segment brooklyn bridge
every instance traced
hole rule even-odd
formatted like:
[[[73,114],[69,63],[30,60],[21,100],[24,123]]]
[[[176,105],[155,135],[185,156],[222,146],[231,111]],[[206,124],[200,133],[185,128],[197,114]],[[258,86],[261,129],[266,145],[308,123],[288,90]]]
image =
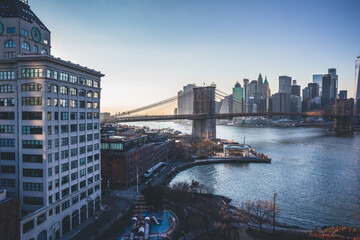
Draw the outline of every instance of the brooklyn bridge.
[[[193,114],[171,115],[138,115],[134,116],[134,114],[156,108],[179,100],[179,96],[172,97],[155,103],[131,110],[126,112],[118,113],[106,121],[120,123],[133,122],[171,120],[192,120],[192,135],[209,139],[216,139],[216,119],[231,119],[237,117],[266,117],[270,118],[275,116],[284,118],[293,117],[318,117],[334,119],[334,130],[340,132],[351,132],[353,128],[351,121],[355,119],[360,120],[360,114],[355,115],[353,99],[337,99],[332,103],[315,110],[307,112],[276,112],[268,111],[260,112],[222,113],[216,113],[216,103],[215,98],[219,97],[223,98],[227,94],[219,90],[217,90],[215,86],[195,87],[192,92],[180,97],[184,98],[193,93]],[[234,104],[244,104],[241,102],[234,99]]]

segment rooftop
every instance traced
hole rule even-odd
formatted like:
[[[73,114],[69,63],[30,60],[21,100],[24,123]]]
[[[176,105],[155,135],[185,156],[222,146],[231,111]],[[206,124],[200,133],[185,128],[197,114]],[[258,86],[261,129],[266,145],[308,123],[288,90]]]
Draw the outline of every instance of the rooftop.
[[[48,31],[49,31],[47,28],[41,21],[32,11],[27,3],[27,0],[0,0],[0,16],[4,18],[12,18],[17,17],[22,18],[22,19],[31,23],[35,22],[36,23],[42,28]]]
[[[62,60],[61,58],[57,58],[51,55],[41,54],[37,54],[33,55],[17,55],[19,56],[14,58],[8,59],[1,59],[0,57],[0,64],[2,60],[3,61],[5,62],[20,61],[25,61],[42,60],[51,61],[55,63],[61,64],[68,67],[74,68],[78,70],[85,71],[89,73],[100,77],[104,77],[104,74],[103,74],[99,71],[82,66],[78,64],[73,63],[70,61]]]

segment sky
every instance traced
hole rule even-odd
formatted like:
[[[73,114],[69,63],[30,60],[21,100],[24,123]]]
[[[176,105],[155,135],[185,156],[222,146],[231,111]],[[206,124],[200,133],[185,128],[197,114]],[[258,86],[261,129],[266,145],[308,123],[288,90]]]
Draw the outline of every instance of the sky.
[[[175,96],[183,86],[193,82],[199,85],[216,83],[219,90],[230,94],[237,80],[242,84],[244,77],[254,81],[260,73],[268,79],[272,93],[278,92],[278,79],[280,75],[287,75],[298,81],[303,89],[312,79],[312,75],[326,73],[329,68],[336,68],[339,76],[339,90],[348,90],[348,96],[353,97],[355,85],[355,58],[360,55],[359,0],[176,0],[29,0],[29,4],[34,12],[51,31],[52,55],[101,71],[105,76],[102,80],[101,112],[120,112],[129,110]]]

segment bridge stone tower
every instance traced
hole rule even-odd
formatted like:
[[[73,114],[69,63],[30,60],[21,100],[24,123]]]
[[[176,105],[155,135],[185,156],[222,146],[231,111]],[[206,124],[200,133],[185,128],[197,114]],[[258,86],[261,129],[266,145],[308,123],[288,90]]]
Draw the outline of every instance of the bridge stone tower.
[[[193,136],[209,139],[213,140],[216,139],[216,121],[215,98],[215,86],[208,86],[206,87],[199,87],[193,89],[194,93],[194,97],[193,114],[196,115],[203,114],[207,115],[202,118],[193,120],[192,131]]]
[[[334,113],[337,115],[342,115],[344,116],[335,117],[334,126],[334,130],[338,132],[351,132],[352,130],[351,118],[353,114],[354,104],[354,99],[350,98],[352,99],[336,99],[335,102],[335,109]]]

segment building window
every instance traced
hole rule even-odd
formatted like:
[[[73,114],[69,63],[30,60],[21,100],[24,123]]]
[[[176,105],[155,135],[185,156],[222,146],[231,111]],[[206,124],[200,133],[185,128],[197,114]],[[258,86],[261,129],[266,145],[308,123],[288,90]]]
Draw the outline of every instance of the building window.
[[[22,112],[22,119],[25,120],[42,120],[42,112]]]
[[[99,88],[99,82],[95,81],[94,80],[93,84],[95,88]]]
[[[15,139],[2,139],[4,138],[0,139],[0,147],[15,147]]]
[[[70,100],[70,107],[72,108],[76,108],[77,106],[77,101],[75,100]]]
[[[78,77],[73,75],[70,75],[70,82],[73,83],[78,83]]]
[[[23,199],[23,203],[26,205],[43,205],[43,198],[39,197],[24,197]]]
[[[0,184],[1,187],[5,188],[12,187],[16,187],[15,179],[8,179],[2,178]]]
[[[69,80],[69,74],[65,73],[60,73],[60,80],[68,82]]]
[[[22,141],[23,147],[24,148],[40,149],[42,149],[43,141],[35,140],[24,140]]]
[[[22,134],[38,135],[41,135],[42,133],[42,127],[40,126],[23,126],[22,129]]]
[[[0,172],[6,174],[4,173],[11,174],[15,174],[15,166],[11,166],[4,165],[0,166],[1,171]]]
[[[41,183],[36,183],[24,182],[23,185],[23,190],[26,191],[34,191],[43,192],[43,184]]]
[[[15,33],[15,27],[11,27],[7,28],[7,33],[10,34]]]
[[[78,172],[74,172],[76,173],[72,173],[71,176],[71,181],[75,181],[74,180],[78,179]]]
[[[99,93],[98,92],[94,92],[94,98],[98,99],[99,97]]]
[[[77,94],[77,89],[75,88],[71,88],[70,91],[70,95],[76,96]]]
[[[24,29],[22,29],[22,35],[27,37],[28,35],[28,31]]]
[[[41,54],[47,54],[48,53],[46,49],[42,49],[41,52]]]
[[[64,159],[69,157],[69,151],[67,150],[63,150],[65,151],[61,151],[61,159]]]
[[[93,94],[92,95],[92,91],[88,91],[87,93],[87,97],[90,98],[92,98]]]
[[[42,91],[42,86],[41,84],[33,83],[29,83],[27,84],[22,84],[21,88],[23,92],[34,91]]]
[[[75,112],[71,112],[70,115],[70,119],[73,120],[77,120],[77,113]]]
[[[92,102],[87,102],[87,108],[90,109],[92,108]]]
[[[43,175],[43,170],[41,169],[23,169],[23,176],[26,177],[41,177],[42,179]]]
[[[15,72],[11,71],[1,71],[0,74],[0,80],[6,80],[15,79]]]
[[[14,161],[15,159],[15,153],[13,152],[1,152],[0,155],[1,160],[5,160]]]
[[[13,125],[0,125],[0,133],[14,134],[15,132],[15,126]]]
[[[42,98],[40,97],[23,97],[22,100],[22,106],[41,106],[42,104]]]
[[[61,86],[60,89],[60,93],[63,94],[68,95],[68,88],[65,86]]]
[[[5,44],[5,48],[15,48],[16,46],[15,41],[11,40],[8,40]]]
[[[38,69],[33,68],[29,69],[22,69],[21,72],[21,76],[24,78],[41,77],[43,76],[43,71],[42,69]]]
[[[13,85],[5,84],[7,85],[0,85],[0,93],[14,93],[15,89]]]
[[[79,118],[80,120],[84,120],[85,118],[85,112],[80,112],[79,114]]]
[[[63,107],[68,107],[68,99],[60,99],[60,106]]]
[[[43,43],[44,41],[44,44],[48,45],[49,44],[49,40],[44,38]]]
[[[15,116],[14,112],[0,112],[0,120],[14,120]]]
[[[63,177],[62,178],[61,183],[62,185],[68,183],[69,181],[69,176],[65,176]]]
[[[77,136],[73,136],[72,138],[71,136],[71,144],[77,144],[78,140],[78,137]]]
[[[30,51],[30,47],[28,43],[27,42],[23,42],[21,48],[22,46],[22,50],[23,49]]]
[[[35,155],[27,154],[23,154],[23,162],[32,163],[42,163],[43,161],[42,155]]]
[[[39,50],[38,51],[38,46],[34,46],[33,48],[33,52],[37,54]]]
[[[88,79],[86,81],[86,85],[89,86],[93,87],[91,86],[93,86],[93,81]]]
[[[69,113],[67,112],[61,112],[61,120],[68,120],[69,118]]]
[[[0,107],[11,107],[15,106],[15,99],[13,98],[0,98]]]
[[[81,97],[85,97],[86,94],[84,89],[81,89],[79,92],[79,96]]]

